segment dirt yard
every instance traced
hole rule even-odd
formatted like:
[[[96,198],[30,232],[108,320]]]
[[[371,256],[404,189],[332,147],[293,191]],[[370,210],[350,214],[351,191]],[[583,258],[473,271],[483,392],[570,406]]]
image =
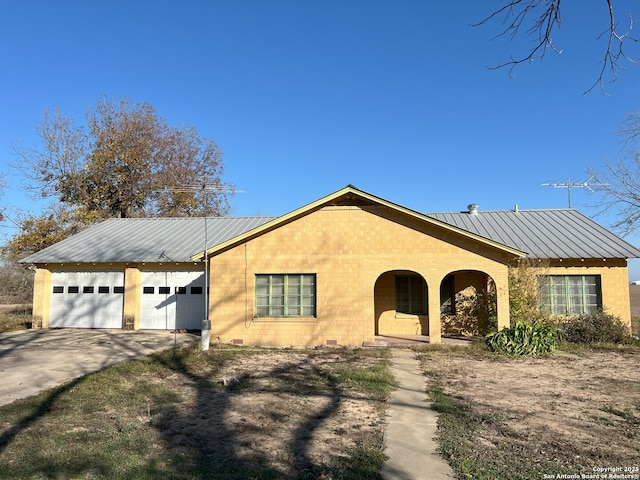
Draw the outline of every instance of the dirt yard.
[[[0,478],[171,478],[280,479],[377,478],[384,458],[382,438],[385,400],[394,386],[387,364],[388,352],[380,350],[321,349],[312,351],[257,349],[211,349],[206,356],[194,347],[181,347],[174,355],[169,351],[138,361],[124,363],[89,376],[56,391],[3,406],[0,417]]]
[[[640,349],[631,350],[600,352],[590,352],[582,356],[562,354],[549,358],[512,358],[496,357],[492,360],[483,355],[472,355],[441,350],[433,350],[420,353],[423,366],[431,382],[441,382],[445,394],[450,395],[481,420],[474,437],[485,454],[501,449],[532,460],[539,465],[553,465],[557,467],[540,467],[539,474],[559,474],[559,470],[546,472],[544,468],[558,468],[573,474],[592,474],[598,467],[640,467]]]
[[[377,357],[351,356],[338,352],[332,355],[314,355],[275,350],[267,355],[239,356],[232,364],[224,367],[209,379],[218,382],[220,389],[198,389],[198,383],[185,382],[184,375],[175,374],[162,380],[165,387],[169,387],[179,400],[169,407],[165,406],[154,422],[174,446],[208,450],[206,456],[220,466],[229,461],[251,461],[259,458],[275,460],[278,467],[293,474],[307,471],[314,477],[314,470],[335,461],[354,448],[372,432],[381,432],[383,427],[382,415],[365,391],[353,389],[347,394],[343,387],[331,382],[332,376],[339,375],[340,364],[346,362],[365,370],[379,361]],[[228,394],[221,394],[220,390],[226,390]]]

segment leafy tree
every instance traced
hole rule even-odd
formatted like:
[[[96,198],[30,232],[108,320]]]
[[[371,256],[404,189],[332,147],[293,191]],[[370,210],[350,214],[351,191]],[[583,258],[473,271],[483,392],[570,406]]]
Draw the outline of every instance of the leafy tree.
[[[18,226],[19,232],[10,238],[5,244],[0,247],[0,278],[4,279],[0,287],[0,303],[25,303],[32,301],[33,283],[33,273],[28,266],[20,263],[19,261],[29,255],[56,243],[84,229],[96,216],[81,216],[79,210],[72,210],[61,204],[55,204],[47,209],[38,216],[32,215],[18,215],[12,222]]]
[[[9,263],[16,262],[20,259],[54,244],[84,229],[87,224],[87,219],[78,216],[75,212],[61,205],[57,205],[49,208],[39,216],[29,215],[17,220],[21,231],[12,237],[2,248],[3,259]]]
[[[17,263],[16,257],[6,246],[0,247],[0,277],[2,281],[0,284],[0,304],[26,303],[31,301],[31,293],[33,281],[33,274],[25,267]],[[0,206],[0,227],[5,228],[12,228],[18,224],[6,212],[5,207]],[[5,172],[0,172],[0,197],[6,188]]]
[[[588,168],[588,173],[593,176],[593,187],[601,196],[597,204],[604,211],[611,211],[614,215],[615,220],[612,227],[624,235],[635,231],[640,225],[640,113],[628,115],[622,127],[617,133],[622,139],[622,148],[619,160],[612,162],[605,162],[600,169]]]
[[[501,21],[502,31],[495,37],[508,36],[513,39],[523,34],[533,37],[533,46],[522,54],[512,55],[509,61],[503,62],[489,68],[493,69],[508,68],[510,74],[517,65],[527,63],[536,58],[543,58],[549,50],[558,53],[562,53],[553,42],[553,34],[559,31],[562,23],[560,0],[509,0],[496,10],[473,26],[482,26],[495,21]],[[585,93],[589,92],[598,85],[604,94],[604,81],[608,74],[612,82],[617,79],[618,71],[624,68],[623,63],[635,64],[638,59],[628,55],[624,48],[630,42],[637,42],[638,38],[630,36],[634,21],[630,13],[621,26],[614,7],[615,0],[600,0],[599,4],[602,8],[603,27],[601,31],[595,32],[595,40],[603,40],[604,45],[600,63],[601,67],[596,80]],[[594,3],[585,4],[579,8],[594,8]]]
[[[18,261],[35,252],[54,244],[82,230],[86,225],[84,219],[79,218],[70,210],[61,205],[56,205],[49,208],[38,216],[30,215],[18,215],[14,221],[19,227],[19,232],[9,239],[0,249],[0,275],[3,281],[0,285],[0,303],[26,303],[32,301],[34,275],[28,265],[22,264]]]
[[[170,216],[189,215],[224,215],[230,211],[228,199],[234,188],[222,184],[223,159],[221,150],[212,139],[201,138],[193,127],[174,128],[169,126],[148,103],[133,103],[127,98],[112,102],[103,97],[87,115],[85,126],[76,126],[73,120],[58,110],[52,112],[46,111],[42,122],[38,123],[36,131],[42,143],[39,149],[14,146],[14,152],[19,160],[19,167],[27,181],[27,188],[45,197],[52,196],[76,212],[76,218],[99,219],[114,217]],[[185,185],[203,185],[203,188],[183,189]]]

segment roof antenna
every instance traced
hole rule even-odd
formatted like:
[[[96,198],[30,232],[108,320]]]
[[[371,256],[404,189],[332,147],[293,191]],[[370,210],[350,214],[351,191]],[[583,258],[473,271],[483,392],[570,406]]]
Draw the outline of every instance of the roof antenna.
[[[566,182],[562,181],[550,182],[542,183],[541,186],[551,186],[555,188],[566,188],[568,195],[568,208],[571,208],[571,188],[585,188],[589,191],[593,193],[595,191],[590,187],[595,186],[605,186],[609,184],[607,184],[596,182],[592,182],[594,175],[591,175],[587,180],[580,182],[572,182],[569,177]]]
[[[217,182],[209,182],[205,177],[201,183],[194,183],[173,187],[165,187],[164,192],[187,193],[193,193],[202,192],[204,199],[204,243],[203,252],[204,272],[205,272],[204,279],[205,284],[204,291],[204,310],[205,317],[202,321],[201,338],[201,351],[209,351],[211,323],[209,319],[209,288],[207,248],[208,240],[207,219],[209,204],[209,193],[233,193],[237,192],[233,187],[222,185]],[[174,348],[176,342],[174,338]]]

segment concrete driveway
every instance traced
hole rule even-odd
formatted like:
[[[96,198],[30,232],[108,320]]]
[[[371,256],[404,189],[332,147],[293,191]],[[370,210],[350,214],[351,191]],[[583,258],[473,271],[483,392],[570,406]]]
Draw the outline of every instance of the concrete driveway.
[[[199,341],[200,337],[192,334],[163,331],[133,331],[77,329],[60,329],[58,330],[30,330],[0,334],[0,405],[8,404],[17,399],[28,397],[71,380],[130,359],[143,356],[181,344]]]

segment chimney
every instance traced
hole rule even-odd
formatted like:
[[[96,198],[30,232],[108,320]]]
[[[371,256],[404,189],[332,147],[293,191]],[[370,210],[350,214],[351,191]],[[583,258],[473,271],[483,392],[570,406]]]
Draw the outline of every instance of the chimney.
[[[478,207],[479,208],[477,204],[469,204],[468,207],[468,213],[472,215],[477,215],[478,211]]]

